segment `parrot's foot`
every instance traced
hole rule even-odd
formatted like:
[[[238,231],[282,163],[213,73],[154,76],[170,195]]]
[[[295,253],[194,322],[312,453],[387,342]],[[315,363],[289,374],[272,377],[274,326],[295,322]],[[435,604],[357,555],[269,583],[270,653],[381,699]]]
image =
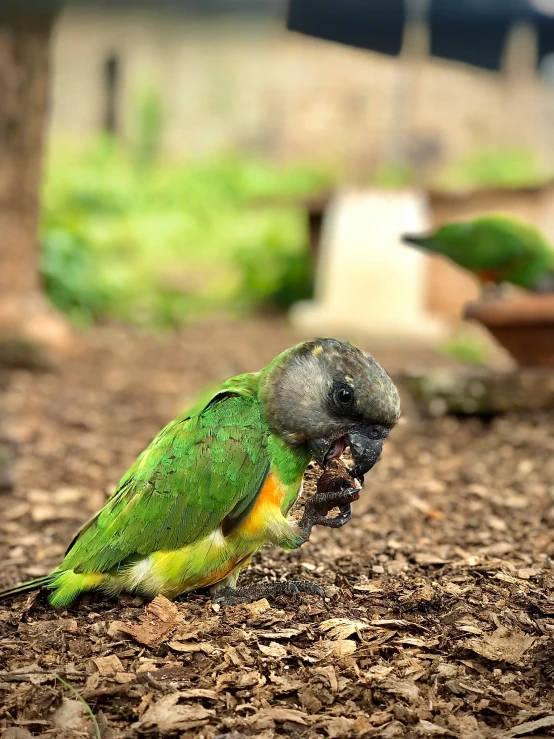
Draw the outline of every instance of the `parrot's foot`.
[[[351,503],[359,498],[360,488],[345,487],[341,489],[323,492],[314,494],[306,503],[303,516],[299,523],[299,527],[306,540],[310,537],[312,526],[317,525],[333,528],[340,528],[350,520],[352,515],[351,508]],[[327,513],[335,507],[339,507],[339,512],[336,516],[328,518]]]
[[[324,590],[318,585],[310,581],[283,581],[279,582],[263,582],[240,588],[236,588],[227,586],[215,594],[213,598],[214,602],[226,606],[230,606],[254,602],[263,598],[271,597],[272,598],[281,595],[294,596],[298,596],[302,593],[318,596],[325,602],[326,598]]]

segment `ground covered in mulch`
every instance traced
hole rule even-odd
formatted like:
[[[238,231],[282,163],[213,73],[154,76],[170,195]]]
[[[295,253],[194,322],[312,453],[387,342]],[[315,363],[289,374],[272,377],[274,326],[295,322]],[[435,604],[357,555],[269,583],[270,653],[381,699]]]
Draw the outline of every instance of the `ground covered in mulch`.
[[[327,590],[329,606],[310,596],[218,609],[205,594],[195,593],[173,604],[160,597],[149,605],[131,596],[112,603],[87,596],[69,610],[53,611],[38,594],[0,603],[0,725],[7,739],[94,736],[95,727],[83,700],[94,714],[103,739],[143,736],[220,737],[490,737],[551,736],[554,731],[554,572],[551,559],[554,555],[554,421],[548,413],[509,415],[489,421],[407,417],[391,435],[380,463],[368,477],[351,522],[339,531],[316,529],[310,542],[295,552],[263,549],[245,579],[311,578]],[[86,334],[82,352],[49,373],[11,372],[4,389],[1,450],[14,458],[15,488],[0,493],[0,587],[47,572],[58,562],[75,529],[95,511],[145,444],[204,385],[242,371],[257,369],[295,339],[283,324],[269,322],[241,324],[213,320],[167,337],[152,338],[110,326]]]

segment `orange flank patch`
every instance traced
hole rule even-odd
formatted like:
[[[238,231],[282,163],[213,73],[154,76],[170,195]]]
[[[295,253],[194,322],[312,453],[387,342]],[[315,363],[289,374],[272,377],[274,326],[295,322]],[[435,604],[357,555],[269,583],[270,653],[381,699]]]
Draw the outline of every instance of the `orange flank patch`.
[[[231,558],[224,563],[221,567],[214,570],[197,582],[194,587],[196,588],[207,587],[219,582],[240,569],[245,567],[249,564],[252,554],[246,555],[239,555]]]
[[[477,270],[475,273],[481,283],[484,285],[488,283],[497,283],[501,280],[498,271],[490,269],[491,270]]]
[[[274,474],[270,472],[257,498],[253,508],[248,517],[240,527],[237,533],[249,536],[255,536],[264,529],[267,520],[282,515],[282,506],[284,495],[281,485],[278,479]]]

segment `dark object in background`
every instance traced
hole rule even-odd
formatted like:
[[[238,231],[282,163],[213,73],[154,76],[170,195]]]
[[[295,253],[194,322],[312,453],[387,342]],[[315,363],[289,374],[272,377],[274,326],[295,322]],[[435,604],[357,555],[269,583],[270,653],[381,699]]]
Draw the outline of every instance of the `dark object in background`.
[[[508,36],[514,24],[524,22],[535,25],[538,36],[538,54],[539,62],[545,55],[554,52],[554,13],[541,12],[532,0],[432,0],[429,17],[431,37],[431,55],[497,71],[501,67],[502,57]]]
[[[175,0],[111,0],[0,0],[0,17],[4,11],[11,14],[15,11],[21,14],[34,15],[39,15],[70,6],[90,6],[96,9],[125,9],[146,8],[150,9],[155,5],[156,11],[163,12],[171,11],[180,12],[186,12],[198,15],[225,15],[232,16],[238,13],[259,14],[267,17],[271,16],[282,17],[287,0],[231,0]]]
[[[118,105],[118,97],[120,73],[120,61],[118,53],[111,53],[105,61],[103,70],[104,74],[105,106],[103,120],[103,127],[105,131],[112,134],[116,134],[118,129],[117,113]]]
[[[324,218],[333,196],[332,191],[325,191],[314,197],[305,199],[301,203],[306,211],[308,219],[308,224],[310,251],[313,262],[317,262],[319,255],[322,231]]]
[[[405,20],[404,0],[320,0],[290,0],[287,23],[288,29],[319,38],[392,55],[399,54],[402,43],[403,28]]]
[[[287,26],[290,30],[316,37],[391,55],[397,55],[401,50],[404,27],[408,17],[419,17],[428,22],[430,30],[430,55],[492,70],[499,70],[509,32],[516,23],[528,22],[537,28],[539,63],[546,54],[554,52],[554,13],[541,12],[532,0],[320,0],[290,0]]]

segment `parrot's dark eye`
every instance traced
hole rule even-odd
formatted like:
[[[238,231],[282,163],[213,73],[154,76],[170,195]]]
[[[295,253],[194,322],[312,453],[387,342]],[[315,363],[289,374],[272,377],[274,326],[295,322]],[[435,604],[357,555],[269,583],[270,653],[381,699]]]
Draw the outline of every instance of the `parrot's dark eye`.
[[[334,401],[337,406],[342,408],[346,408],[351,405],[353,398],[353,394],[352,390],[348,387],[344,385],[340,385],[334,389],[333,396]]]

